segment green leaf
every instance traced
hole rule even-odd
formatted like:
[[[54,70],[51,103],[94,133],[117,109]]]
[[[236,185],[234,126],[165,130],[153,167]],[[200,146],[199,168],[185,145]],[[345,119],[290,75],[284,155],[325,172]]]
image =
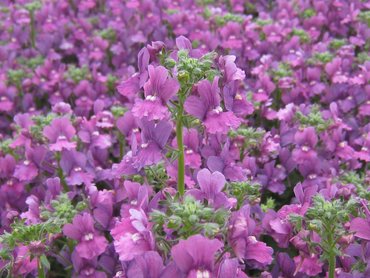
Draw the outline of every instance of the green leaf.
[[[45,254],[41,255],[39,259],[40,259],[42,266],[43,266],[47,269],[50,270],[50,264]]]

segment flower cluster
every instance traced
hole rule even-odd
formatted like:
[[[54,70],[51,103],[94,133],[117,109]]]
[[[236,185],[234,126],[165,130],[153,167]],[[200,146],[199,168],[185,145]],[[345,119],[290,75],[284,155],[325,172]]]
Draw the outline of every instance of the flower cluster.
[[[45,0],[4,0],[0,7],[0,273],[9,277],[148,277],[155,278],[178,277],[214,278],[243,277],[370,277],[370,168],[370,60],[369,3],[359,0],[274,1],[212,0],[126,0]]]

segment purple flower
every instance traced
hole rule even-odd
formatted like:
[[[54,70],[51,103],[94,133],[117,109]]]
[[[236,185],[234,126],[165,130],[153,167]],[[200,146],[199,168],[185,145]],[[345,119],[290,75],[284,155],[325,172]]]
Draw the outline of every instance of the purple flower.
[[[228,200],[226,196],[222,191],[225,185],[226,181],[225,177],[222,173],[218,172],[211,173],[208,169],[203,169],[198,172],[197,177],[198,183],[201,189],[191,189],[186,193],[193,196],[197,199],[200,200],[206,199],[208,202],[208,204],[216,208],[225,207],[230,207]]]
[[[63,150],[62,152],[60,164],[61,167],[66,176],[66,180],[67,184],[71,185],[80,185],[84,184],[86,185],[90,185],[94,179],[94,175],[87,171],[87,157],[83,153],[72,150],[72,151]]]
[[[111,147],[112,143],[111,141],[112,141],[111,137],[107,134],[101,134],[96,128],[97,124],[96,119],[95,117],[94,119],[89,121],[85,120],[82,121],[80,129],[78,132],[78,136],[81,140],[82,142],[86,144],[92,148],[106,149],[110,147]]]
[[[231,55],[227,55],[225,56],[221,56],[219,59],[219,63],[224,75],[224,79],[225,83],[228,83],[234,81],[240,81],[245,79],[245,72],[237,67],[235,63],[236,57],[237,56]]]
[[[161,273],[164,267],[162,258],[157,252],[153,251],[148,251],[140,255],[136,256],[129,264],[127,268],[127,277],[133,277],[142,278],[146,277],[151,278],[158,278],[162,277]]]
[[[169,137],[172,131],[172,126],[170,122],[165,121],[161,121],[157,123],[146,121],[148,120],[142,120],[140,124],[142,130],[141,137],[141,144],[137,147],[136,151],[134,146],[132,149],[135,150],[133,158],[133,166],[139,170],[146,166],[155,164],[161,160],[163,156],[162,152],[163,152],[166,145]],[[132,139],[136,141],[136,137]]]
[[[40,201],[38,197],[34,195],[30,195],[27,199],[26,202],[29,208],[28,211],[21,214],[21,218],[26,219],[25,222],[28,225],[35,224],[40,222]]]
[[[241,121],[235,116],[233,112],[224,112],[221,106],[220,94],[218,84],[219,79],[215,77],[212,84],[207,80],[200,81],[197,85],[197,89],[199,96],[190,95],[185,102],[185,110],[190,114],[196,117],[203,122],[205,126],[207,131],[212,134],[219,133],[225,134],[231,129],[236,129],[240,125]]]
[[[219,267],[218,276],[216,276],[222,278],[220,277],[240,278],[247,278],[248,276],[243,272],[242,267],[239,262],[237,258],[230,259],[228,258],[223,261],[222,262]]]
[[[84,212],[83,214],[75,216],[72,224],[66,224],[63,228],[63,233],[68,237],[78,241],[76,248],[77,253],[81,258],[88,259],[92,259],[98,256],[104,252],[107,246],[107,241],[104,236],[99,235],[99,233],[95,230],[94,225],[94,221],[90,214]]]
[[[226,176],[224,177],[231,181],[240,181],[244,179],[244,175],[242,167],[241,167],[234,162],[240,155],[239,149],[237,152],[230,148],[230,140],[227,140],[218,156],[212,155],[207,158],[207,165],[210,170],[214,172],[216,171],[220,172]]]
[[[350,224],[350,230],[356,234],[353,234],[357,237],[370,241],[370,220],[369,222],[370,216],[370,212],[367,206],[364,202],[363,206],[365,210],[366,219],[358,217],[357,217],[352,220]]]
[[[179,88],[179,84],[177,80],[172,78],[169,78],[167,69],[162,66],[155,67],[150,64],[148,68],[149,74],[149,79],[144,86],[144,90],[145,100],[137,99],[133,108],[132,107],[132,112],[134,116],[140,119],[145,118],[150,121],[155,120],[161,120],[169,117],[169,112],[166,106],[167,102],[176,94]]]
[[[228,234],[231,245],[237,257],[242,260],[246,260],[251,263],[257,266],[264,266],[272,262],[272,256],[273,250],[264,243],[257,240],[253,234],[255,229],[255,222],[251,219],[250,214],[250,209],[249,205],[247,205],[242,207],[239,211],[235,212],[231,215],[229,231]]]
[[[294,137],[294,140],[297,145],[296,149],[294,149],[292,155],[294,160],[299,164],[306,162],[310,161],[308,162],[314,163],[317,158],[317,154],[315,150],[316,145],[318,141],[318,140],[315,129],[313,127],[309,127],[304,129],[297,132]]]
[[[50,126],[45,127],[43,133],[45,137],[49,140],[50,144],[50,150],[55,151],[61,151],[64,149],[71,150],[76,148],[76,142],[71,142],[72,138],[76,133],[76,131],[69,119],[65,118],[58,118],[53,120]]]
[[[271,162],[265,164],[262,173],[258,175],[258,179],[265,189],[267,189],[274,193],[283,194],[285,190],[285,186],[283,182],[286,176],[285,171],[285,169],[280,165],[275,165],[275,161],[271,161]]]
[[[130,212],[130,216],[121,220],[121,221],[116,223],[115,227],[111,230],[111,234],[114,240],[114,244],[116,251],[119,255],[119,259],[124,262],[132,260],[135,256],[140,255],[146,252],[154,249],[154,237],[150,229],[150,224],[144,212],[140,210],[132,209],[128,212]]]
[[[120,195],[118,200],[125,200],[121,207],[120,213],[122,217],[130,217],[130,209],[134,208],[140,210],[146,211],[148,207],[149,201],[150,196],[152,195],[153,191],[152,187],[145,185],[141,185],[140,183],[132,182],[128,180],[124,181],[122,193]]]
[[[200,235],[195,235],[190,237],[186,240],[180,240],[171,250],[172,257],[174,261],[175,266],[178,270],[178,277],[189,277],[193,278],[200,277],[213,277],[215,269],[215,256],[216,252],[222,248],[223,244],[219,240],[215,239],[209,239]],[[169,276],[163,276],[166,277],[171,277]]]
[[[80,256],[77,250],[76,250],[72,253],[71,260],[72,258],[73,265],[75,272],[73,277],[90,278],[103,278],[107,277],[105,273],[97,270],[98,263],[96,257],[92,259],[87,259]]]
[[[304,273],[309,276],[315,276],[322,272],[322,268],[323,264],[319,259],[317,255],[313,254],[309,257],[302,256],[298,256],[294,257],[294,261],[296,265],[296,272],[294,273],[300,272]]]

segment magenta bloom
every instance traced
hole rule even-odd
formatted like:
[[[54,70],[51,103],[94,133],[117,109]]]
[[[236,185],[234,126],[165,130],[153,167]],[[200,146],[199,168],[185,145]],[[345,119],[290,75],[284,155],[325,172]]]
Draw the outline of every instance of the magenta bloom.
[[[135,256],[140,255],[147,251],[154,250],[154,238],[152,233],[150,227],[148,220],[144,212],[134,209],[130,209],[130,217],[124,218],[121,222],[117,222],[115,227],[111,230],[111,234],[114,240],[114,246],[118,254],[121,261],[128,261],[132,260]]]
[[[367,206],[368,205],[364,203],[363,206],[365,211],[366,219],[358,217],[353,219],[351,222],[350,226],[350,230],[353,232],[355,232],[355,236],[370,241],[370,220],[369,222],[370,216],[370,212]]]
[[[350,227],[351,231],[355,232],[355,236],[366,240],[370,240],[370,224],[368,220],[362,218],[356,217],[358,218],[354,218],[351,222],[351,226]]]
[[[231,129],[236,129],[241,123],[240,119],[235,116],[233,112],[228,111],[224,112],[222,106],[221,108],[220,91],[218,85],[219,78],[215,77],[212,84],[207,80],[203,80],[198,83],[197,88],[199,96],[195,96],[193,95],[189,96],[185,102],[185,111],[194,116],[203,122],[205,126],[207,131],[212,134],[219,133],[225,134]]]
[[[212,240],[200,235],[195,235],[190,237],[186,240],[180,240],[178,244],[171,248],[171,252],[175,265],[178,268],[177,277],[183,277],[183,276],[191,278],[203,277],[212,277],[215,270],[215,253],[223,247],[223,243],[216,239],[212,239]]]
[[[158,123],[151,122],[144,120],[141,123],[142,132],[141,135],[141,143],[138,147],[133,158],[133,166],[139,170],[146,166],[155,164],[162,159],[165,146],[172,131],[172,127],[171,123],[166,121],[162,121]],[[135,147],[132,148],[135,150]],[[133,139],[136,140],[136,138]]]
[[[50,150],[55,151],[61,151],[64,149],[71,150],[76,148],[76,142],[71,142],[72,138],[76,133],[76,131],[69,119],[65,118],[58,118],[53,120],[50,126],[45,127],[43,133],[45,137],[49,140],[50,144]]]
[[[74,277],[85,278],[103,278],[107,277],[105,273],[97,270],[98,262],[97,258],[94,258],[90,260],[85,259],[79,256],[78,252],[74,251],[71,256],[73,264],[75,270],[75,274]]]
[[[161,273],[164,267],[162,258],[157,252],[153,251],[148,251],[139,256],[137,256],[129,263],[127,271],[127,277],[142,277],[159,278],[161,277]]]
[[[78,241],[76,248],[78,255],[82,258],[88,259],[92,259],[98,256],[104,252],[107,246],[107,241],[105,237],[98,234],[94,227],[94,221],[90,214],[86,213],[81,214],[83,215],[76,215],[74,219],[72,224],[66,224],[63,229],[63,233],[68,237]]]
[[[148,68],[149,74],[149,79],[144,85],[144,90],[145,100],[137,99],[133,108],[132,107],[132,112],[134,116],[140,119],[145,118],[150,121],[153,120],[161,120],[169,117],[169,112],[166,106],[167,102],[176,94],[179,88],[179,84],[177,80],[173,78],[168,77],[168,70],[162,66],[155,67],[150,64]]]
[[[260,266],[264,266],[272,262],[272,255],[273,251],[272,248],[267,246],[264,242],[258,241],[253,234],[255,229],[255,222],[251,219],[250,214],[250,207],[247,205],[232,214],[230,222],[229,239],[235,253],[239,259],[246,260],[255,265]]]
[[[229,206],[227,197],[222,191],[225,185],[226,181],[225,177],[222,173],[218,172],[211,173],[208,169],[203,169],[198,172],[197,177],[198,182],[201,189],[191,189],[186,193],[193,196],[197,199],[200,200],[206,199],[210,205],[216,208],[223,207],[221,206],[227,207]]]
[[[294,150],[293,151],[293,158],[298,164],[302,164],[306,162],[314,163],[317,158],[317,154],[315,150],[315,147],[318,141],[318,140],[315,129],[312,127],[308,127],[301,131],[299,131],[295,134],[294,139],[297,145],[296,149]]]

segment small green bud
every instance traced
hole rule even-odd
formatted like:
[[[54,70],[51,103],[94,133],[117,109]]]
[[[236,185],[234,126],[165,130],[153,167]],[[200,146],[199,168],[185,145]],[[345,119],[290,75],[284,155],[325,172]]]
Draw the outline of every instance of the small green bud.
[[[173,229],[178,229],[182,224],[182,219],[179,217],[175,215],[171,215],[173,216],[170,216],[169,221],[167,225],[168,228]]]
[[[124,115],[127,110],[125,107],[119,106],[113,106],[111,109],[111,111],[114,117],[117,118],[118,118]]]
[[[184,84],[188,83],[189,79],[190,81],[190,76],[188,72],[186,71],[180,71],[178,74],[178,79],[180,82],[181,83],[186,83]]]
[[[78,204],[77,202],[76,209],[78,211],[82,211],[87,208],[87,204],[84,202],[79,202]]]
[[[33,12],[37,10],[41,9],[42,5],[41,2],[37,1],[35,1],[30,3],[29,3],[24,6],[25,9],[30,12]]]
[[[209,237],[211,237],[215,235],[219,232],[219,225],[215,223],[206,223],[202,226],[204,227],[205,235]]]
[[[305,18],[310,18],[316,15],[316,11],[314,9],[310,8],[303,11],[305,12],[302,13],[302,17]]]
[[[317,225],[316,225],[313,223],[309,223],[308,225],[308,229],[313,231],[317,231],[318,229]]]
[[[197,215],[193,214],[194,215],[190,215],[188,219],[190,223],[195,224],[199,222],[199,217]]]
[[[176,61],[174,59],[170,58],[166,58],[164,62],[164,66],[169,69],[171,69],[175,67],[176,63]]]

